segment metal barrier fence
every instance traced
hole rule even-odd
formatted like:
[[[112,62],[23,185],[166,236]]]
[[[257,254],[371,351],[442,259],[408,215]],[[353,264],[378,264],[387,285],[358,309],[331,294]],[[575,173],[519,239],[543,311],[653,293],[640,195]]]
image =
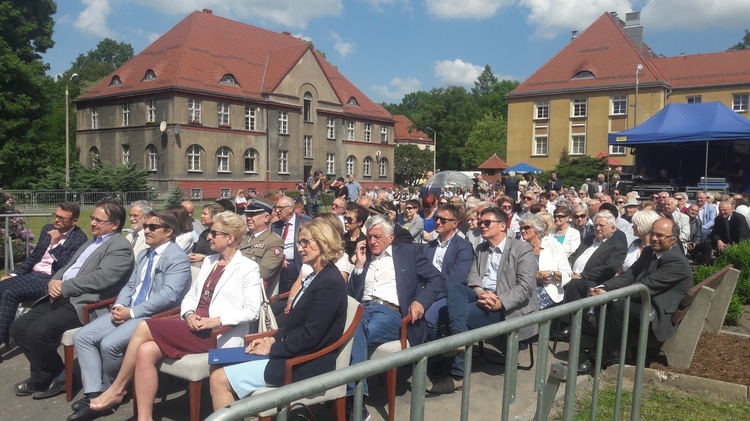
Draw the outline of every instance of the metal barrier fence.
[[[598,320],[597,350],[590,419],[595,420],[598,401],[604,326],[607,308],[603,304],[619,299],[626,299],[624,314],[628,314],[632,295],[640,295],[641,305],[640,322],[631,413],[631,420],[639,420],[650,315],[650,290],[641,283],[574,302],[554,307],[526,316],[480,328],[403,350],[385,358],[371,360],[288,385],[257,396],[251,396],[218,410],[207,419],[211,421],[236,420],[274,408],[280,409],[276,420],[287,421],[286,405],[295,400],[321,393],[329,389],[351,382],[356,382],[353,412],[354,421],[361,421],[363,401],[363,379],[404,365],[416,363],[412,377],[410,419],[416,421],[424,420],[425,389],[428,358],[466,345],[466,355],[471,355],[474,343],[502,335],[508,334],[502,403],[501,420],[509,419],[509,405],[515,401],[518,353],[519,346],[518,333],[521,328],[539,324],[538,346],[540,350],[535,375],[534,390],[537,394],[537,411],[534,420],[544,420],[548,418],[557,389],[562,382],[566,382],[564,399],[563,420],[572,420],[575,412],[575,397],[583,311],[594,306],[602,306]],[[550,325],[552,319],[572,314],[571,334],[568,365],[554,363],[546,381]],[[613,419],[619,420],[624,371],[625,350],[627,345],[628,317],[624,321]],[[464,364],[464,385],[461,404],[461,421],[468,421],[470,398],[471,358],[466,358]]]
[[[153,191],[136,191],[132,192],[110,191],[84,191],[84,192],[65,190],[4,190],[15,197],[17,206],[35,209],[54,206],[61,202],[73,202],[78,203],[82,206],[94,206],[98,201],[107,199],[116,200],[126,205],[135,201],[140,200],[158,201],[166,198],[166,194]]]
[[[4,242],[3,246],[4,252],[4,273],[8,274],[14,269],[15,265],[13,253],[13,239],[11,235],[9,235],[11,226],[11,221],[16,218],[20,219],[24,219],[38,217],[44,217],[49,220],[52,216],[49,214],[2,214],[0,216],[6,218],[3,225],[4,229]],[[30,241],[27,235],[24,244],[26,258],[28,257],[29,251],[29,243]],[[28,227],[29,225],[25,220],[22,225]]]

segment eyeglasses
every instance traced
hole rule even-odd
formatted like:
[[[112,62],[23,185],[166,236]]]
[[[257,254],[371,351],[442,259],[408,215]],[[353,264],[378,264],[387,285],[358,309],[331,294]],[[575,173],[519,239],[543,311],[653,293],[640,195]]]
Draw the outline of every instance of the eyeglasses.
[[[438,205],[447,205],[448,203],[449,202],[442,201],[438,203],[440,204]]]
[[[347,217],[347,218],[344,219],[346,223],[350,224],[355,223],[355,219]]]
[[[586,215],[584,214],[577,214],[573,216],[576,219],[582,219],[586,218]]]
[[[55,213],[54,212],[51,216],[56,220],[63,220],[73,219],[72,217],[70,218],[59,215]]]
[[[90,218],[91,222],[95,224],[95,225],[99,225],[110,222],[112,221],[108,220],[104,220],[91,216]]]
[[[623,204],[626,202],[622,201],[617,201],[616,204]]]
[[[445,223],[456,221],[457,219],[438,217],[436,218],[436,222],[440,222],[442,224],[447,224]]]
[[[525,225],[520,227],[520,229],[523,231],[527,231],[532,229],[533,227],[528,225]]]
[[[412,206],[407,206],[406,205],[405,210],[413,210],[416,208]]]
[[[297,243],[299,247],[303,248],[307,248],[310,244],[310,243],[316,241],[313,239],[299,239]]]
[[[524,196],[523,199],[526,200],[534,200],[534,198],[532,197]]]
[[[501,206],[501,209],[512,209],[512,206],[511,205],[507,205],[505,206]]]
[[[143,224],[144,231],[146,229],[147,229],[152,232],[153,232],[161,228],[164,228],[164,225],[156,224]]]
[[[568,216],[561,214],[557,214],[559,215],[554,215],[553,218],[556,219],[566,219],[567,217]]]
[[[275,206],[274,205],[273,210],[281,210],[285,208],[289,208],[293,206],[289,205],[285,205],[287,206]]]
[[[499,223],[502,221],[486,220],[481,220],[477,222],[479,226],[484,226],[489,228],[490,227],[492,223]]]
[[[665,235],[660,233],[650,232],[649,234],[650,236],[655,238],[658,240],[662,240],[667,238],[674,237],[673,235]]]
[[[210,230],[208,233],[208,235],[215,238],[216,237],[220,235],[227,236],[231,234],[225,232],[214,230]]]
[[[344,207],[336,204],[333,204],[331,207],[331,209],[340,209]]]

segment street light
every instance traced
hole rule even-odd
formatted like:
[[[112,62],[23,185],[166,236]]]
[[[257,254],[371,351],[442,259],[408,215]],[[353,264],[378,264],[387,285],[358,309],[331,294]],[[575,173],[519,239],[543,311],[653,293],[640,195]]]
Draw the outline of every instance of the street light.
[[[70,188],[70,176],[69,135],[69,91],[68,86],[74,79],[78,77],[78,73],[73,73],[65,84],[65,109],[66,113],[65,124],[66,149],[65,153],[66,159],[66,174],[65,178],[66,186],[66,193]]]
[[[638,103],[639,81],[639,72],[644,69],[642,64],[638,64],[636,68],[635,79],[635,102],[634,106],[635,110],[634,117],[634,127],[636,127],[638,123],[637,119],[638,109]]]
[[[437,138],[436,131],[430,127],[426,127],[426,129],[433,131],[433,175],[436,171],[436,156],[437,142]]]

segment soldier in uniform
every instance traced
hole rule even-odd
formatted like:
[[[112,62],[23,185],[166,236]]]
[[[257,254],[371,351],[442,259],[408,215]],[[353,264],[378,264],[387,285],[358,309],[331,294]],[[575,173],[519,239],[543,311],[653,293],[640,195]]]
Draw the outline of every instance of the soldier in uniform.
[[[283,250],[284,244],[280,236],[274,233],[269,229],[271,222],[272,207],[261,200],[255,200],[246,206],[245,212],[248,228],[247,237],[239,249],[244,256],[251,259],[260,266],[260,276],[266,283],[267,287],[266,292],[269,297],[277,293],[284,256]]]

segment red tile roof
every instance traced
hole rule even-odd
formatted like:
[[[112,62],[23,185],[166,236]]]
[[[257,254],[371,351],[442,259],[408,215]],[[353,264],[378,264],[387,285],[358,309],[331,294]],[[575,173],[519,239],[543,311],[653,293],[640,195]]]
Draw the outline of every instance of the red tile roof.
[[[503,170],[509,168],[508,164],[500,158],[495,154],[493,155],[480,165],[479,165],[478,169],[498,169]]]
[[[401,141],[427,143],[431,144],[432,140],[428,135],[423,132],[412,127],[413,123],[409,118],[404,115],[394,115],[396,136],[395,138],[397,142]]]
[[[653,60],[661,72],[668,81],[671,87],[676,88],[744,84],[750,83],[750,50],[734,51],[695,55],[689,55],[665,58],[658,58]]]
[[[309,44],[302,40],[284,33],[278,33],[213,15],[209,12],[195,11],[80,98],[84,100],[152,92],[167,89],[180,89],[217,95],[263,101],[263,94],[273,92],[308,50],[312,51],[336,93],[345,113],[371,118],[390,121],[392,117],[383,107],[368,98],[331,65],[315,52]],[[225,74],[233,75],[238,85],[219,83]],[[144,77],[149,68],[155,72],[156,80],[144,81]],[[122,84],[109,86],[114,75],[120,76]],[[360,107],[345,105],[352,96],[356,98]]]

